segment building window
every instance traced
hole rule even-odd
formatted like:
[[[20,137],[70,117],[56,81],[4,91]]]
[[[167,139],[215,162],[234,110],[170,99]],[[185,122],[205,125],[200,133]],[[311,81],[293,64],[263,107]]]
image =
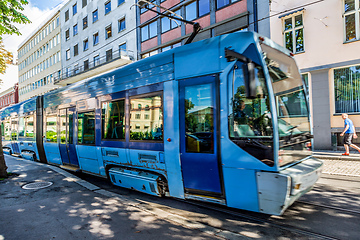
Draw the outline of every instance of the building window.
[[[87,39],[83,41],[83,51],[84,51],[88,50],[89,46],[88,39]]]
[[[345,42],[360,39],[360,34],[359,29],[360,27],[359,20],[360,14],[359,16],[360,9],[360,5],[359,1],[351,0],[344,0],[344,13],[343,11],[344,20],[345,38]]]
[[[113,60],[112,59],[112,49],[108,50],[106,52],[106,62]]]
[[[217,9],[219,9],[225,6],[238,1],[240,0],[216,0],[216,5]]]
[[[112,29],[111,24],[105,28],[105,38],[107,39],[111,37],[112,37]]]
[[[125,0],[118,0],[118,6],[125,2]]]
[[[94,34],[93,37],[93,45],[97,45],[99,42],[99,33],[98,32]]]
[[[65,13],[65,22],[69,20],[69,11],[68,9]]]
[[[141,28],[141,40],[144,41],[145,41],[156,36],[157,36],[157,22],[155,21]]]
[[[87,7],[87,0],[82,0],[82,7],[83,9],[86,5]]]
[[[98,19],[98,10],[96,9],[97,10],[93,11],[92,15],[93,17],[93,23],[95,23]]]
[[[118,20],[118,32],[122,31],[126,29],[126,25],[125,18]]]
[[[356,65],[358,66],[346,67],[347,68],[334,69],[334,87],[335,113],[349,113],[360,112],[360,74],[359,76],[360,69],[360,65]]]
[[[110,11],[111,13],[111,1],[107,2],[105,4],[105,15],[107,15]]]
[[[77,3],[75,3],[72,8],[73,12],[73,14],[74,16],[77,12]]]
[[[87,28],[88,26],[87,15],[84,19],[83,17],[83,30]]]
[[[283,25],[284,33],[283,31],[284,40],[284,44],[287,49],[294,53],[297,53],[304,52],[304,33],[303,20],[303,16],[304,15],[301,14],[297,15],[286,18],[283,19],[284,27]]]
[[[78,26],[76,23],[73,27],[73,36],[77,35],[78,33]]]
[[[209,13],[210,11],[210,4],[209,0],[199,0],[190,4],[185,7],[186,20],[188,20],[190,21],[200,17]]]
[[[70,29],[67,29],[65,32],[65,38],[67,42],[70,38]],[[40,55],[42,55],[42,48],[40,48]]]
[[[79,68],[79,64],[76,64],[74,67],[74,74],[78,74],[80,72]]]
[[[161,17],[161,32],[163,33],[175,28],[177,28],[181,23],[179,21],[173,20],[167,17],[163,17],[162,19]],[[179,10],[174,13],[178,15],[179,16],[173,15],[176,17],[181,16],[180,10]]]
[[[126,56],[127,55],[126,50],[126,43],[119,45],[119,55],[121,59],[121,56]]]
[[[70,53],[70,49],[69,49],[67,50],[66,51],[66,60],[69,60],[71,56]]]
[[[89,60],[88,59],[84,61],[84,71],[88,70],[89,68]]]
[[[78,54],[78,45],[77,43],[74,47],[74,56],[77,56]]]
[[[133,103],[136,107],[139,103],[149,105],[149,110],[146,115],[149,115],[149,119],[141,120],[141,114],[146,110],[143,108],[135,108],[131,107],[130,111],[130,115],[134,115],[136,117],[130,119],[130,140],[140,140],[159,141],[163,141],[163,125],[162,102],[162,98],[161,93],[151,96],[135,97],[130,98],[130,106],[133,106]],[[144,126],[149,126],[147,128]]]
[[[98,66],[100,63],[100,57],[101,56],[97,55],[96,56],[95,55],[93,59],[94,63],[94,66]]]

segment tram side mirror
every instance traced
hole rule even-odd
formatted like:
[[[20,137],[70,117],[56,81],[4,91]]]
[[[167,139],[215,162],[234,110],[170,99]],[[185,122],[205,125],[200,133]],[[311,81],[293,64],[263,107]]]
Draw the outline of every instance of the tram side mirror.
[[[256,82],[255,63],[251,62],[249,62],[243,64],[244,80],[245,84],[246,98],[252,99],[256,98],[257,95]]]

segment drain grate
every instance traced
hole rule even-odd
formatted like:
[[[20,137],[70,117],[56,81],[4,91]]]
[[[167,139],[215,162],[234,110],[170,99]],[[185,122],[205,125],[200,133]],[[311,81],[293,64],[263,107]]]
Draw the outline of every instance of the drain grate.
[[[21,187],[24,189],[31,190],[45,188],[50,186],[54,183],[50,182],[33,182],[35,183],[30,183],[23,186]]]

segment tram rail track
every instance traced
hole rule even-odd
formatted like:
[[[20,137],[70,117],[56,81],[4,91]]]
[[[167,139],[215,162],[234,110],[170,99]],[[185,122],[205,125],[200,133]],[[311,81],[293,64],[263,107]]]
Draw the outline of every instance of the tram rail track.
[[[336,210],[338,211],[350,213],[360,215],[360,211],[353,210],[337,207],[331,206],[327,206],[319,204],[313,203],[302,201],[295,201],[298,203],[309,205],[313,206],[318,207],[329,209]]]
[[[221,207],[214,206],[204,203],[198,202],[191,200],[178,200],[195,206],[200,207],[219,212],[228,214],[258,223],[267,224],[280,229],[292,232],[306,236],[310,238],[322,239],[329,240],[339,240],[339,238],[318,233],[301,228],[293,226],[294,225],[285,224],[273,219],[270,220],[244,213],[241,213],[230,209],[226,209]],[[229,229],[226,230],[230,231]]]

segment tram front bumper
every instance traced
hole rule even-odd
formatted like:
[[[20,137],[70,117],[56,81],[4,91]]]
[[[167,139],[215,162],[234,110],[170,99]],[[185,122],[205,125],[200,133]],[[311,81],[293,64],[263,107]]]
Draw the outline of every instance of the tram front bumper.
[[[320,177],[323,166],[323,162],[314,158],[309,158],[297,164],[284,169],[277,173],[271,172],[258,172],[257,175],[259,206],[260,213],[261,212],[274,215],[281,215],[290,205],[307,192],[310,191],[316,182]]]

